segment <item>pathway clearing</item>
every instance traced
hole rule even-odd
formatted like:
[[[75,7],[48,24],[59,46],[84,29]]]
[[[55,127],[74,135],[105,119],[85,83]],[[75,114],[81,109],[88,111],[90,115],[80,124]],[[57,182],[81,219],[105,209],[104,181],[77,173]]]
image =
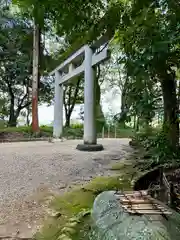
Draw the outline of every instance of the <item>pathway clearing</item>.
[[[83,183],[98,175],[106,175],[111,174],[108,167],[111,162],[121,159],[132,150],[129,146],[129,139],[106,139],[98,141],[104,145],[105,150],[101,152],[82,152],[75,149],[80,140],[66,140],[63,142],[57,142],[53,143],[45,142],[4,143],[0,144],[0,204],[1,208],[0,215],[0,236],[6,236],[31,237],[33,233],[37,231],[40,224],[47,213],[46,214],[47,201],[53,194],[60,193],[69,190],[70,187],[75,184]]]

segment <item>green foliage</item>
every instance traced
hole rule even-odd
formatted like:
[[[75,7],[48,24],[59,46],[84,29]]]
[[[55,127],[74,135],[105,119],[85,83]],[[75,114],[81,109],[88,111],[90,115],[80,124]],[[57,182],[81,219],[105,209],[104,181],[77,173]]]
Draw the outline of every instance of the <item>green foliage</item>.
[[[100,0],[87,1],[89,0],[71,1],[67,5],[65,0],[42,1],[40,2],[36,0],[13,0],[14,4],[19,6],[24,15],[29,18],[33,19],[42,27],[50,32],[54,32],[60,37],[64,37],[67,47],[73,49],[73,51],[80,47],[81,43],[86,38],[85,33],[89,32],[89,29],[96,24],[99,19],[100,13],[101,15],[105,4]],[[62,49],[60,49],[59,54],[55,57],[54,62],[52,61],[50,65],[55,67],[72,53],[72,51],[66,51],[65,56],[60,60],[59,56],[62,52]],[[74,39],[78,40],[75,44],[71,44],[74,42]],[[36,6],[40,6],[37,8]]]
[[[9,127],[0,129],[0,132],[11,133],[18,133],[31,134],[32,132],[32,131],[31,127],[21,126],[23,127]]]
[[[162,130],[160,133],[159,132],[155,138],[156,139],[150,139],[146,146],[148,146],[145,148],[149,149],[149,152],[155,160],[156,160],[157,164],[171,163],[173,160],[174,159],[180,160],[180,157],[179,148],[176,153],[170,144],[168,140],[167,139],[166,135]]]
[[[5,128],[7,123],[5,123],[7,122],[1,119],[0,120],[0,129],[4,129]]]
[[[59,9],[56,9],[58,16],[53,13],[53,18],[55,18],[55,30],[58,36],[64,36],[66,44],[65,48],[60,50],[54,57],[54,61],[52,61],[50,67],[49,71],[56,67],[67,58],[84,45],[93,43],[99,38],[104,35],[105,42],[109,40],[113,37],[116,27],[119,23],[119,19],[121,14],[121,3],[116,1],[116,4],[109,2],[106,4],[102,1],[97,1],[89,2],[83,1],[82,5],[80,2],[74,2],[69,9],[70,13],[66,15],[67,9],[65,9],[61,15]],[[74,20],[71,23],[69,16]],[[79,8],[80,4],[81,6],[83,7]],[[72,12],[70,10],[72,6]],[[65,16],[63,19],[63,14]],[[60,4],[61,0],[58,4]],[[76,9],[76,11],[73,10]]]
[[[4,24],[0,26],[1,29],[0,38],[1,47],[0,52],[0,90],[2,99],[5,99],[3,113],[10,116],[12,121],[16,121],[19,115],[21,110],[29,104],[27,100],[27,94],[24,93],[24,89],[28,83],[30,77],[31,61],[31,54],[29,46],[32,42],[32,38],[31,29],[18,16],[10,14],[6,9],[7,16],[8,16]]]
[[[16,126],[17,120],[21,112],[25,109],[30,106],[31,102],[30,94],[31,90],[32,82],[32,46],[33,42],[32,27],[29,19],[24,18],[16,13],[16,14],[11,12],[11,9],[6,8],[3,13],[5,17],[4,18],[4,24],[0,24],[0,91],[0,95],[2,107],[1,106],[0,112],[3,117],[9,117],[9,126]],[[47,81],[49,80],[45,78],[39,84],[39,97],[40,103],[45,102],[49,102],[52,97],[52,89],[51,82]]]
[[[83,129],[83,124],[81,123],[77,123],[75,124],[71,124],[70,128],[71,127],[73,129]]]
[[[146,131],[137,133],[133,138],[133,141],[135,141],[135,145],[139,147],[143,147],[145,151],[144,155],[144,159],[141,163],[141,167],[144,169],[150,169],[155,167],[159,165],[167,165],[165,164],[171,165],[175,165],[180,164],[180,152],[178,148],[176,152],[172,147],[167,139],[166,134],[160,129],[153,129]]]
[[[172,146],[177,144],[177,140],[179,135],[177,125],[172,123],[176,122],[177,118],[176,86],[175,77],[176,69],[180,67],[180,58],[179,37],[178,37],[180,23],[179,6],[175,1],[159,1],[149,0],[145,1],[135,0],[130,3],[125,1],[124,7],[126,10],[118,27],[116,34],[116,41],[120,46],[122,54],[119,60],[121,64],[124,64],[129,86],[127,89],[127,100],[128,106],[134,110],[134,114],[141,118],[146,125],[151,121],[160,102],[162,106],[162,99],[163,97],[164,105],[165,120],[169,125],[169,131],[166,136]],[[176,130],[176,136],[172,137]]]
[[[83,128],[77,128],[65,127],[63,130],[63,136],[66,137],[75,139],[78,138],[82,138],[83,136]]]
[[[51,135],[53,131],[53,127],[52,126],[42,125],[40,126],[40,130],[44,132],[51,133]]]
[[[32,132],[32,127],[30,126],[21,126],[19,127],[12,127],[2,128],[1,127],[0,132],[7,133],[22,133],[22,136],[26,137],[24,138],[35,137],[51,137],[52,135],[52,127],[45,126],[41,126],[40,129],[40,133],[39,131],[38,135],[34,135],[33,130]]]

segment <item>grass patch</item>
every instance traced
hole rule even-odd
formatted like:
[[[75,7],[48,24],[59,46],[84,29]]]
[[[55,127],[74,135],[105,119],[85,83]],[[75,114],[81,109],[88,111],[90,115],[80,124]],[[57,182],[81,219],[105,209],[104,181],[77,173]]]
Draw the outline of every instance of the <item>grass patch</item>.
[[[38,240],[42,239],[46,240],[67,239],[80,240],[87,239],[87,233],[89,229],[91,219],[90,218],[90,211],[93,205],[93,203],[97,195],[102,192],[108,190],[128,190],[132,187],[130,181],[126,178],[122,178],[115,176],[117,177],[98,177],[94,179],[89,183],[80,187],[76,187],[70,192],[64,194],[64,195],[56,197],[51,204],[51,208],[58,212],[57,217],[52,218],[49,222],[45,224],[41,232],[41,233],[36,234],[35,238]]]
[[[126,173],[126,169],[129,173],[129,169],[131,169],[130,173],[131,172],[133,172],[134,161],[133,159],[133,163],[131,160],[125,161],[127,160],[120,160],[120,161],[115,163],[111,166],[110,170],[116,171],[120,171]]]
[[[126,167],[124,163],[119,162],[117,163],[116,163],[111,166],[111,170],[117,171],[120,170],[124,169]]]
[[[98,177],[94,179],[88,184],[84,186],[83,190],[85,191],[89,191],[96,195],[104,191],[111,190],[120,190],[129,189],[130,187],[130,183],[126,177],[123,177],[115,176],[113,177]]]
[[[63,196],[56,197],[54,201],[52,201],[51,207],[62,214],[62,215],[66,215],[68,217],[75,215],[85,209],[87,210],[88,209],[92,206],[94,199],[95,195],[91,192],[85,191],[84,190],[80,188],[81,189],[77,189],[63,195],[65,196],[61,197]]]

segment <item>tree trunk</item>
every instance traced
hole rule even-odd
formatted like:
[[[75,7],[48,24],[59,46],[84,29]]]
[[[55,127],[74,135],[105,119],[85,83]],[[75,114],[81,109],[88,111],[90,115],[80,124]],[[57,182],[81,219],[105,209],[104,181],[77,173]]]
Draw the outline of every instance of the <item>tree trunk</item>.
[[[70,119],[75,106],[79,90],[80,82],[81,82],[81,78],[79,78],[77,82],[76,86],[72,87],[73,86],[69,86],[64,89],[63,100],[63,102],[65,110],[65,119],[66,117],[65,127],[69,127],[70,125]]]
[[[139,130],[139,120],[140,120],[139,116],[137,116],[136,125],[136,132],[140,131]]]
[[[74,107],[73,104],[71,105],[72,100],[72,88],[73,90],[72,86],[69,86],[68,91],[68,105],[66,107],[66,111],[65,109],[66,115],[66,120],[65,125],[66,127],[70,127],[70,121],[71,115],[75,105],[75,101],[74,103]],[[73,96],[73,97],[77,97],[75,96]]]
[[[8,125],[10,127],[16,127],[17,123],[17,118],[16,117],[11,115],[9,118]]]
[[[30,106],[29,104],[26,108],[27,113],[26,116],[26,125],[29,126],[30,124],[30,119],[29,121],[30,113]],[[30,98],[29,84],[29,80],[26,87],[27,96],[28,102]]]
[[[66,114],[66,118],[65,127],[70,127],[70,120],[71,114]]]
[[[122,87],[121,102],[121,115],[124,116],[126,116],[122,118],[122,122],[124,126],[124,129],[126,125],[127,113],[127,106],[126,102],[127,90],[128,85],[127,84],[127,78],[123,86]]]
[[[179,83],[178,86],[178,116],[180,113],[180,78],[178,82]]]
[[[97,132],[101,131],[103,127],[105,124],[105,119],[102,109],[100,101],[101,97],[101,91],[99,82],[97,77],[96,76],[95,83],[95,92],[96,104],[95,108],[96,124]]]
[[[28,106],[27,109],[26,121],[26,125],[29,126],[30,126],[30,118],[29,120],[30,112],[30,106]]]
[[[8,126],[12,127],[16,127],[17,123],[17,119],[14,108],[14,97],[11,97],[10,106],[10,114],[9,115]]]
[[[136,129],[136,115],[134,115],[133,120],[133,129]]]
[[[33,45],[33,72],[32,91],[32,128],[33,132],[39,132],[39,128],[38,113],[38,90],[39,76],[40,78],[39,71],[39,58],[40,48],[39,50],[40,42],[40,29],[38,24],[34,20],[34,26]]]
[[[166,75],[166,78],[162,79],[161,84],[163,96],[164,112],[164,121],[163,128],[167,136],[170,146],[171,146],[175,149],[179,144],[179,126],[177,113],[178,111],[176,92],[176,87],[175,76],[172,75],[174,74],[172,74]]]

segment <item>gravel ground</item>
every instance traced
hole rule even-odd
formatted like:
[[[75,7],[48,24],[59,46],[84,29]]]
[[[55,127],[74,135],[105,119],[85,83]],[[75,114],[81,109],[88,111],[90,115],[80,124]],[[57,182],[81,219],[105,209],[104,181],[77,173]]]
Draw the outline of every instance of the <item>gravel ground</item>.
[[[108,167],[111,162],[121,159],[131,150],[128,145],[129,139],[106,139],[98,141],[104,145],[105,150],[101,152],[81,152],[76,150],[76,147],[80,140],[67,140],[69,141],[51,143],[47,142],[35,142],[13,143],[4,143],[0,144],[0,203],[1,207],[0,216],[0,236],[11,236],[16,234],[22,237],[29,236],[36,230],[45,214],[45,205],[44,200],[56,193],[60,193],[69,189],[71,185],[88,181],[93,177],[99,175],[106,175],[110,174]]]

